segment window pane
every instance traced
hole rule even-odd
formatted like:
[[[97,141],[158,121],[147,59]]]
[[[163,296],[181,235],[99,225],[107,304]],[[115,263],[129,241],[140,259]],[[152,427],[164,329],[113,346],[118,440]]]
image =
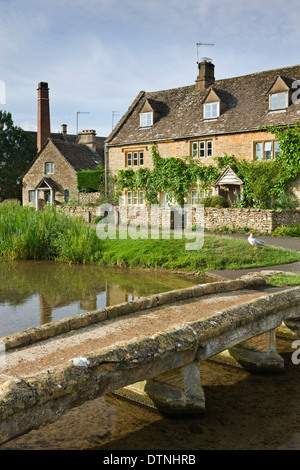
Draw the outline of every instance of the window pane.
[[[262,143],[257,143],[256,146],[255,155],[260,161],[262,158]]]
[[[127,202],[130,206],[132,203],[132,195],[131,191],[128,191],[127,194]]]
[[[286,92],[282,92],[280,93],[276,93],[271,95],[270,98],[270,108],[273,110],[286,108],[288,105],[288,93]]]
[[[192,145],[192,156],[197,157],[198,157],[198,144],[197,142],[193,142]]]
[[[133,165],[136,166],[138,165],[138,154],[139,153],[135,152],[133,154]]]
[[[64,196],[65,202],[68,202],[69,198],[69,190],[66,189],[64,192]]]
[[[136,190],[133,194],[133,204],[138,204],[138,193]]]
[[[199,144],[199,157],[205,157],[205,141],[200,141]]]
[[[132,164],[132,156],[131,152],[128,152],[127,155],[127,166],[131,166]]]
[[[35,190],[30,190],[29,193],[29,202],[35,202]]]
[[[52,162],[46,162],[45,165],[45,174],[53,174],[54,172],[54,163]]]
[[[139,202],[140,204],[144,204],[144,193],[143,191],[139,191]]]
[[[275,159],[280,153],[280,144],[279,142],[275,142],[274,145],[274,153]]]
[[[277,109],[278,107],[278,103],[277,94],[273,94],[272,96],[271,94],[271,109]]]
[[[270,159],[271,157],[272,159],[272,142],[265,142],[264,147],[264,155],[266,160]]]
[[[213,118],[217,118],[219,115],[219,103],[217,102],[213,103],[208,103],[204,105],[204,117],[207,119]]]
[[[147,113],[141,113],[140,116],[140,125],[141,127],[152,126],[153,122],[153,113],[151,112]]]
[[[218,117],[218,103],[212,103],[212,117]]]
[[[144,152],[139,152],[139,164],[140,166],[144,165]]]
[[[282,108],[280,109],[287,107],[287,93],[279,93],[279,108]]]
[[[204,117],[208,119],[212,117],[211,114],[211,104],[205,104],[204,107]]]
[[[191,193],[191,204],[193,205],[197,204],[198,200],[198,192],[196,190],[192,190]]]
[[[207,157],[211,157],[212,155],[212,141],[207,141]]]

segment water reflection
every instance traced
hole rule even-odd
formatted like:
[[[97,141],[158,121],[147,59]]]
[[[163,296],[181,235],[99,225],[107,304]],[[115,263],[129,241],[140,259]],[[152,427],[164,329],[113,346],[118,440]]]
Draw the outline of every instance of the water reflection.
[[[200,283],[209,282],[208,278],[166,273],[161,271],[128,270],[88,265],[71,265],[64,263],[60,263],[40,261],[13,261],[1,260],[0,265],[0,337],[35,326],[67,317],[132,300],[141,297],[165,291],[187,287]]]

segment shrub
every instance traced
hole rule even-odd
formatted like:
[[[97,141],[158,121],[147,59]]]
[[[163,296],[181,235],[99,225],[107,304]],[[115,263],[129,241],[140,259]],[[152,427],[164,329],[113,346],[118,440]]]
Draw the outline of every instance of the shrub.
[[[272,233],[273,236],[292,237],[300,237],[300,223],[292,225],[282,225],[278,227],[276,227]]]
[[[229,207],[229,204],[227,200],[222,196],[208,196],[206,197],[199,202],[205,206],[203,207],[218,207],[216,206],[223,207]]]
[[[77,186],[79,190],[80,191],[91,192],[95,192],[99,191],[101,182],[104,174],[104,170],[102,169],[98,169],[96,170],[84,170],[77,172]]]

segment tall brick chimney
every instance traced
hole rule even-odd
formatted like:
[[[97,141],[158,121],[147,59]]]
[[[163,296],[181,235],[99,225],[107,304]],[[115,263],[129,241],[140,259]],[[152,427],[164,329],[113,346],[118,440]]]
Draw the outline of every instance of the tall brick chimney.
[[[49,92],[48,83],[44,82],[40,82],[38,85],[38,111],[37,134],[37,148],[39,152],[42,147],[51,134],[50,127],[50,115],[49,96]]]
[[[199,74],[196,80],[196,91],[200,91],[199,92],[203,91],[211,86],[215,81],[214,68],[214,63],[213,65],[211,61],[206,60],[202,60],[202,61],[198,63]]]

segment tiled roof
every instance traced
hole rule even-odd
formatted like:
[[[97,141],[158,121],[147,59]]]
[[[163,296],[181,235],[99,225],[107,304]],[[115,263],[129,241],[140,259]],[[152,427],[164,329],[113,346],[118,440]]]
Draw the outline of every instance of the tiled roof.
[[[163,139],[175,139],[218,134],[241,132],[255,130],[262,126],[287,124],[292,125],[300,120],[300,104],[291,104],[285,112],[269,112],[269,91],[278,76],[282,77],[285,83],[291,86],[294,80],[300,80],[300,65],[261,72],[243,76],[215,81],[212,87],[225,105],[218,119],[214,120],[204,120],[203,113],[203,102],[208,93],[209,89],[197,93],[194,85],[174,89],[152,92],[140,92],[137,97],[121,120],[106,140],[109,146],[133,143],[153,142]],[[159,103],[159,107],[160,117],[152,127],[139,128],[139,115],[147,99],[151,103]]]
[[[60,140],[51,139],[53,143],[59,151],[66,159],[74,169],[76,171],[89,169],[94,170],[99,162],[97,153],[92,151],[88,146]]]
[[[57,141],[76,144],[76,136],[77,135],[73,134],[51,133],[51,139]],[[96,151],[98,155],[98,162],[104,164],[104,147],[105,137],[97,136],[95,136],[96,142]],[[35,142],[37,141],[37,132],[33,131],[26,131],[26,133],[30,135]]]

